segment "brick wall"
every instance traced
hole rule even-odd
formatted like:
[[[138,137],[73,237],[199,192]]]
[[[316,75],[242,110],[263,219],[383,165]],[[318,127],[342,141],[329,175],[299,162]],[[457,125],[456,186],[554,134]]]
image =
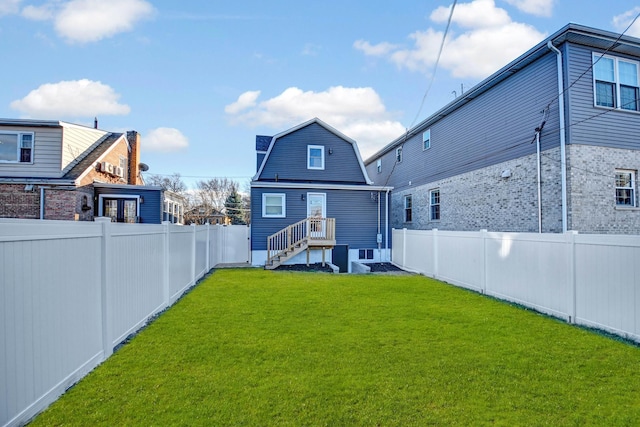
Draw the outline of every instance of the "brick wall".
[[[120,177],[99,171],[98,167],[95,164],[88,173],[80,181],[80,186],[84,186],[91,185],[94,181],[113,184],[127,184],[127,177]],[[125,171],[128,171],[129,153],[126,141],[123,138],[116,146],[111,149],[101,161],[106,161],[116,166],[120,166],[120,157],[124,157],[125,161]]]
[[[392,227],[396,228],[471,231],[486,229],[490,231],[538,232],[537,183],[536,154],[424,185],[392,193]],[[640,163],[640,151],[581,145],[568,145],[567,150],[567,229],[590,234],[640,234],[640,207],[638,190]],[[562,220],[560,152],[559,148],[543,152],[541,156],[542,232],[562,233]],[[635,198],[636,207],[617,207],[615,201],[615,169],[633,170],[636,174]],[[441,203],[441,221],[430,221],[429,216],[429,190],[439,187]],[[404,222],[404,195],[412,195],[413,221],[409,223]],[[508,169],[513,173],[510,178],[501,178],[502,171]]]
[[[595,146],[579,145],[570,145],[568,151],[568,161],[571,167],[568,174],[569,221],[570,227],[584,233],[629,234],[640,234],[640,210],[638,202],[638,170],[640,170],[640,151],[608,148]],[[636,186],[635,191],[636,207],[617,207],[615,199],[615,169],[625,169],[635,171]]]
[[[490,231],[538,232],[537,171],[535,154],[424,185],[392,193],[392,227],[396,228],[471,231],[486,229]],[[562,232],[559,148],[545,152],[541,159],[541,186],[543,213],[542,218],[542,232]],[[440,221],[430,221],[430,190],[438,188],[440,192]],[[412,222],[404,223],[404,195],[412,195]],[[510,169],[511,176],[503,179],[502,172]]]
[[[25,184],[0,184],[0,217],[7,218],[40,219],[40,193],[36,186],[30,191],[25,191]]]

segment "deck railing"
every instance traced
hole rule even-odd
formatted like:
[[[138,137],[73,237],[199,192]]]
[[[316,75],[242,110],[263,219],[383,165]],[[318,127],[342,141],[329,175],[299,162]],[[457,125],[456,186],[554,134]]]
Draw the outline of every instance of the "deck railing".
[[[309,217],[294,224],[290,225],[267,238],[267,263],[271,264],[273,259],[280,254],[294,250],[294,248],[304,244],[311,245],[325,241],[335,241],[335,218],[331,218]]]

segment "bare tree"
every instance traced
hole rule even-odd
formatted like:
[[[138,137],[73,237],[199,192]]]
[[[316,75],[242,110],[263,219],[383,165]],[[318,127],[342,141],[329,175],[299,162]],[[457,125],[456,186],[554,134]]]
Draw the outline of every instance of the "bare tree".
[[[187,190],[186,184],[182,181],[180,173],[174,173],[170,176],[167,176],[151,174],[145,177],[145,180],[149,185],[162,187],[163,189],[168,190],[180,195],[184,196]]]

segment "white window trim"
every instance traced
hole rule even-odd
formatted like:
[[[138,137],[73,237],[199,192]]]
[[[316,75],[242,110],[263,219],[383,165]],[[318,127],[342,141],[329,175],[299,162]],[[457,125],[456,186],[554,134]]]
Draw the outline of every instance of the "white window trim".
[[[403,159],[403,151],[402,147],[398,147],[395,152],[395,158],[397,163],[401,163]]]
[[[286,193],[262,193],[262,218],[286,218]],[[267,214],[266,209],[266,197],[280,197],[282,206],[282,214],[279,215]]]
[[[103,209],[103,203],[104,199],[130,199],[128,200],[136,199],[136,217],[140,217],[140,196],[136,195],[126,194],[100,194],[98,202],[98,216],[102,215]]]
[[[423,151],[430,149],[431,143],[431,134],[430,129],[427,129],[427,130],[423,132],[423,138],[422,145]],[[429,143],[429,145],[425,147],[425,143],[428,139]],[[425,138],[425,134],[428,134],[428,138],[426,140]]]
[[[4,134],[17,135],[16,160],[0,160],[0,163],[23,164],[33,164],[35,144],[35,132],[20,132],[4,130],[0,130],[0,134]],[[31,135],[31,153],[29,162],[20,162],[21,155],[22,141],[22,135]]]
[[[413,222],[413,201],[412,196],[410,193],[409,195],[405,195],[403,199],[403,222],[405,223],[409,223]],[[411,211],[411,219],[407,220],[407,213],[408,209],[412,210]],[[407,206],[407,200],[411,200],[411,207],[409,208]]]
[[[382,161],[381,159],[377,159],[376,165],[377,171],[377,173],[381,173],[382,171]]]
[[[603,55],[593,51],[592,56],[593,72],[592,71],[593,99],[594,107],[627,112],[638,113],[640,111],[621,108],[621,97],[620,85],[621,87],[619,72],[619,61],[635,64],[636,66],[637,79],[640,80],[640,62],[625,58],[607,55]],[[610,107],[597,104],[597,93],[595,69],[595,61],[600,59],[601,57],[615,61],[614,62],[614,79],[615,93],[614,106]],[[636,87],[640,88],[640,81],[638,81]],[[638,100],[638,105],[640,109],[640,100]]]
[[[324,170],[325,168],[325,153],[324,146],[316,145],[308,145],[307,148],[307,169],[318,170]],[[311,150],[314,149],[320,149],[321,151],[321,166],[319,167],[313,167],[310,165],[311,155]]]
[[[637,203],[636,188],[636,177],[635,179],[636,172],[635,170],[623,169],[616,169],[614,174],[622,173],[626,173],[630,174],[631,178],[631,183],[630,187],[620,187],[615,184],[616,195],[615,193],[616,199],[615,205],[619,208],[632,208],[636,207]],[[617,189],[630,189],[632,198],[630,205],[620,204],[617,203]]]
[[[439,188],[436,188],[429,190],[429,217],[430,221],[440,221],[441,217],[441,211],[440,206],[441,208],[440,195],[440,190]],[[433,216],[432,207],[437,205],[439,207],[438,211],[439,215],[438,214],[439,218],[433,218]],[[436,204],[432,203],[433,198],[432,197],[432,196],[434,192],[438,192],[439,198],[438,203]]]

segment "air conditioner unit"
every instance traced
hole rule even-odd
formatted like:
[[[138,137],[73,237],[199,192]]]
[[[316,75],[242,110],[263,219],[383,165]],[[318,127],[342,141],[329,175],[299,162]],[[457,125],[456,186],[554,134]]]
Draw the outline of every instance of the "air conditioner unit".
[[[107,162],[102,162],[100,165],[100,171],[105,173],[112,174],[114,173],[114,167],[111,163]]]
[[[123,177],[124,173],[123,168],[119,167],[114,167],[115,172],[113,173],[119,177]]]

